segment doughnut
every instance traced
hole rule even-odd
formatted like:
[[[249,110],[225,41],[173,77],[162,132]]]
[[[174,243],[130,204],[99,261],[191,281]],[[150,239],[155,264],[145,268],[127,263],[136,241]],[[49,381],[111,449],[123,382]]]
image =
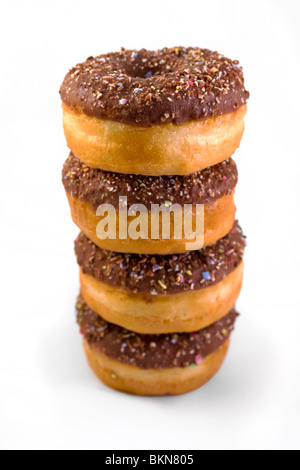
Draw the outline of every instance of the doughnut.
[[[124,50],[89,58],[71,69],[66,76],[60,88],[63,112],[63,124],[67,144],[71,151],[88,166],[114,172],[132,174],[142,174],[150,176],[191,174],[228,159],[238,147],[242,137],[249,93],[245,90],[243,72],[238,62],[206,49],[175,47],[154,51],[144,50]]]
[[[197,204],[204,205],[204,245],[211,245],[226,235],[231,229],[234,222],[236,210],[234,200],[234,192],[238,178],[237,169],[234,161],[230,159],[196,173],[185,176],[161,176],[157,177],[121,174],[90,168],[83,163],[71,153],[64,166],[62,178],[70,206],[72,218],[77,226],[97,245],[102,249],[127,253],[150,254],[166,254],[183,253],[189,250],[188,240],[184,236],[178,240],[174,235],[174,218],[170,218],[170,239],[163,239],[162,230],[162,217],[159,224],[160,230],[157,239],[151,238],[151,209],[153,205],[163,206],[179,205],[181,221],[184,227],[184,206],[188,204],[192,205],[195,221],[195,208]],[[148,211],[148,231],[146,239],[142,238],[134,239],[128,235],[130,223],[135,218],[129,216],[126,229],[126,238],[122,240],[117,230],[115,239],[99,239],[97,232],[98,223],[105,218],[96,214],[98,206],[109,204],[115,208],[117,227],[120,219],[119,196],[127,197],[128,210],[134,204],[143,204]]]
[[[143,335],[132,332],[107,322],[97,314],[90,309],[80,296],[77,302],[77,319],[83,339],[83,345],[89,365],[96,375],[107,385],[114,389],[128,393],[148,396],[179,395],[195,390],[209,381],[219,370],[225,358],[229,345],[230,338],[238,313],[233,309],[220,320],[207,328],[191,333],[182,333],[170,335]]]
[[[212,246],[196,251],[178,255],[145,255],[123,254],[102,250],[81,233],[75,242],[75,251],[80,270],[81,294],[88,306],[108,322],[142,334],[165,334],[177,332],[190,332],[205,328],[220,319],[234,307],[242,286],[243,274],[243,257],[245,245],[245,238],[236,222],[234,227],[228,235]]]

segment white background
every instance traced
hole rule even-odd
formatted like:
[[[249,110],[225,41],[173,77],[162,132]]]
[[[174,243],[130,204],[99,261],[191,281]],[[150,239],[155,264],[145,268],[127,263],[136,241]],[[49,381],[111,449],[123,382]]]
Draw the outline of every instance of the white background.
[[[300,74],[299,1],[253,0],[122,1],[0,0],[0,30],[1,52],[0,68],[1,140],[0,221],[1,311],[0,338],[0,448],[10,449],[300,449],[300,294],[299,211],[300,196],[299,111],[299,86]],[[234,59],[239,59],[244,67],[247,87],[251,93],[244,138],[236,156],[240,174],[237,198],[239,220],[248,236],[245,282],[237,307],[241,313],[228,358],[221,372],[205,387],[191,394],[175,398],[140,398],[122,395],[107,388],[98,382],[86,365],[75,320],[74,305],[78,289],[78,270],[73,252],[73,240],[78,232],[71,222],[60,174],[67,152],[61,124],[61,113],[58,89],[68,68],[90,56],[124,47],[133,48],[156,48],[177,45],[194,45],[216,49]]]

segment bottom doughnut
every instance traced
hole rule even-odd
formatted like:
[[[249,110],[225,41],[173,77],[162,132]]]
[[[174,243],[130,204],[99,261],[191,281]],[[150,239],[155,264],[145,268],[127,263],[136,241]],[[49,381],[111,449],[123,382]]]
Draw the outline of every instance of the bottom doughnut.
[[[238,315],[234,308],[218,321],[208,327],[192,333],[183,333],[162,335],[140,334],[130,331],[106,321],[91,309],[80,296],[77,302],[77,321],[84,339],[83,344],[89,365],[96,375],[107,385],[117,390],[138,395],[156,396],[184,394],[200,387],[210,380],[219,370],[225,358],[229,345],[230,338]]]
[[[206,384],[220,369],[226,356],[229,347],[230,339],[228,339],[219,349],[205,358],[202,363],[194,368],[178,368],[157,370],[155,369],[142,369],[112,360],[103,354],[98,352],[91,347],[86,340],[83,340],[83,345],[89,366],[100,380],[108,386],[119,391],[135,395],[148,396],[166,396],[179,395],[191,392]]]

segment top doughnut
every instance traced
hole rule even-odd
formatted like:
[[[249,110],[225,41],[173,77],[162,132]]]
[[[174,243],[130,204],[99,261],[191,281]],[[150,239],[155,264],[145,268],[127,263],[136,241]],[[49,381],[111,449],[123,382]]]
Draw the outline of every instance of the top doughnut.
[[[90,116],[130,124],[145,126],[172,123],[180,125],[186,122],[224,114],[235,111],[247,102],[249,94],[245,89],[242,70],[237,60],[233,61],[215,52],[205,49],[176,47],[162,49],[157,51],[139,50],[124,50],[89,58],[84,62],[73,67],[66,76],[60,89],[60,93],[63,103],[75,111],[79,109]]]
[[[63,123],[67,144],[73,154],[89,167],[117,173],[152,176],[171,175],[189,175],[229,159],[238,147],[244,131],[244,119],[249,93],[245,90],[242,70],[238,62],[206,49],[177,47],[155,51],[139,50],[124,50],[89,58],[69,71],[60,89],[63,106]]]

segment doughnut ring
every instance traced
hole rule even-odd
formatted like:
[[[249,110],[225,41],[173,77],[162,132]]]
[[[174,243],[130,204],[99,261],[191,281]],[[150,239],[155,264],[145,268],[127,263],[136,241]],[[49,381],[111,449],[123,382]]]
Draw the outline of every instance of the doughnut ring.
[[[243,258],[245,239],[236,223],[229,235],[212,246],[193,252],[180,255],[156,256],[149,256],[113,253],[102,250],[90,241],[85,235],[81,234],[75,242],[75,250],[80,270],[80,281],[82,297],[89,307],[107,321],[142,334],[163,334],[181,332],[189,332],[202,329],[219,320],[233,308],[240,292],[243,278]]]
[[[219,370],[225,358],[229,345],[230,337],[237,315],[236,311],[232,310],[223,318],[209,327],[196,332],[171,335],[140,335],[108,323],[88,307],[80,296],[77,302],[77,320],[84,339],[83,344],[89,365],[96,375],[107,385],[113,388],[127,393],[150,396],[177,395],[192,391],[208,382]]]
[[[68,148],[88,166],[114,172],[155,176],[164,175],[187,175],[217,164],[229,158],[239,146],[244,130],[244,122],[249,94],[245,89],[242,69],[238,62],[206,49],[177,47],[155,51],[139,50],[125,50],[90,58],[72,68],[66,76],[60,89],[63,106],[63,124]]]
[[[234,222],[236,210],[234,200],[234,192],[238,178],[236,166],[232,158],[214,166],[188,176],[170,176],[150,177],[139,175],[126,175],[89,168],[71,153],[64,166],[63,173],[63,180],[70,207],[73,220],[78,227],[97,245],[102,249],[126,253],[155,254],[183,253],[197,248],[189,248],[189,243],[193,240],[188,240],[183,232],[181,238],[175,238],[175,216],[169,216],[169,235],[165,239],[163,233],[163,221],[162,216],[157,220],[158,232],[155,240],[152,234],[152,209],[154,205],[161,207],[178,207],[181,227],[185,227],[184,214],[184,208],[189,204],[192,208],[192,222],[195,222],[197,205],[203,205],[203,246],[211,245],[224,236],[231,230]],[[98,215],[97,208],[108,204],[114,208],[116,216],[115,226],[120,228],[120,204],[119,196],[126,197],[128,206],[128,210],[136,204],[142,204],[148,215],[146,237],[134,238],[130,236],[130,225],[134,217],[129,217],[125,223],[126,235],[122,239],[118,230],[112,238],[100,238],[98,231],[99,223],[105,218],[106,214]]]

